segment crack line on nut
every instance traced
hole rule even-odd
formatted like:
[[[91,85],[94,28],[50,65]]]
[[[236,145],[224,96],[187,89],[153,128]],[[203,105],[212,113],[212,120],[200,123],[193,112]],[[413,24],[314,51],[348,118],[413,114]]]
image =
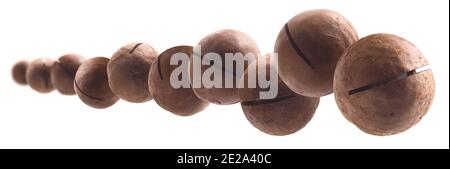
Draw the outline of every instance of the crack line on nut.
[[[55,64],[59,64],[58,65],[63,71],[64,72],[69,76],[73,78],[75,77],[75,74],[70,71],[64,66],[63,65],[58,59]]]
[[[160,80],[164,80],[163,79],[160,63],[160,58],[162,57],[158,57],[157,62],[157,68],[160,79]]]
[[[425,66],[411,70],[407,72],[402,73],[396,76],[390,77],[383,80],[372,83],[369,84],[358,88],[353,89],[348,91],[348,94],[351,95],[366,91],[383,85],[388,83],[400,80],[416,74],[418,74],[425,71],[430,70],[430,69],[427,64],[427,66]]]
[[[143,44],[144,43],[139,43],[137,44],[131,49],[129,53],[132,54],[139,46]]]
[[[307,59],[305,55],[297,45],[292,36],[290,33],[288,26],[288,23],[286,23],[284,27],[286,33],[289,41],[291,45],[294,49],[297,55],[299,56],[304,60],[307,65],[311,67],[311,69],[314,69],[314,67],[311,62]]]
[[[80,93],[92,99],[100,101],[103,101],[103,99],[89,95],[82,90],[81,89],[78,85],[76,81],[74,81],[74,83],[76,87]]]
[[[288,99],[293,98],[297,96],[296,94],[290,94],[288,95],[287,95],[279,97],[272,99],[263,100],[249,101],[245,101],[241,102],[241,105],[251,106],[256,105],[269,104],[278,102]]]
[[[47,68],[44,73],[43,79],[44,77],[43,81],[44,80],[45,89],[49,89],[49,84],[50,78],[49,76],[50,72],[48,70]],[[41,65],[44,67],[46,67],[46,64],[44,63]]]

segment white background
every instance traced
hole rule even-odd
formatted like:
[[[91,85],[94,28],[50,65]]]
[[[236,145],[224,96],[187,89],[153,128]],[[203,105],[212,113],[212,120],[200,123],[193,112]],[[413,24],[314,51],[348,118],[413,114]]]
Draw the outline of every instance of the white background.
[[[214,1],[170,0],[148,1],[125,0],[119,1],[101,1],[13,0],[0,2],[0,90],[0,148],[449,148],[449,77],[449,14],[448,1],[443,0],[427,1],[364,1],[360,0],[356,1],[252,1],[232,0]],[[262,53],[271,52],[278,33],[286,21],[303,10],[322,8],[334,10],[346,16],[353,24],[361,37],[380,32],[391,33],[404,37],[416,45],[424,54],[430,63],[436,83],[436,95],[431,109],[420,123],[403,133],[394,136],[382,137],[365,134],[344,118],[339,111],[332,95],[323,97],[314,117],[305,128],[292,135],[280,137],[267,135],[254,128],[246,119],[238,104],[226,106],[210,105],[206,110],[190,117],[178,117],[162,109],[153,101],[142,104],[136,104],[120,101],[110,108],[102,110],[92,108],[85,105],[75,96],[63,96],[55,91],[49,94],[40,94],[26,87],[16,85],[11,78],[11,67],[17,60],[41,57],[56,58],[66,53],[73,52],[89,57],[102,56],[110,57],[119,47],[131,42],[142,42],[150,44],[161,52],[168,48],[178,45],[195,45],[201,38],[214,31],[227,28],[241,30],[251,36],[258,44]]]

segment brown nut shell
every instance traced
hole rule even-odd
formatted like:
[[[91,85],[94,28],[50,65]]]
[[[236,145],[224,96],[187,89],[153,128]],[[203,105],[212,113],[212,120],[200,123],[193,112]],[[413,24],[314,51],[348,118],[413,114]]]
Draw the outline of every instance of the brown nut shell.
[[[64,95],[76,95],[75,90],[73,85],[76,72],[78,68],[82,63],[85,59],[81,56],[77,54],[67,54],[62,56],[55,62],[51,68],[51,79],[52,83],[58,92]]]
[[[214,87],[210,88],[193,86],[194,93],[200,98],[214,104],[227,105],[237,103],[240,101],[238,94],[237,84],[236,76],[241,77],[247,65],[259,56],[259,50],[256,44],[249,36],[242,32],[235,30],[226,29],[215,32],[207,36],[200,41],[196,47],[196,48],[201,47],[201,55],[197,54],[194,48],[194,54],[191,58],[190,71],[191,84],[193,81],[193,58],[198,57],[202,59],[207,53],[215,53],[220,55],[223,64],[218,66],[222,71],[222,87],[218,88]],[[236,60],[243,61],[245,64],[244,69],[239,73],[236,68],[230,69],[226,69],[225,62],[226,58],[225,53],[237,54],[235,53],[240,53],[244,55],[248,54],[252,54],[254,58],[247,56],[240,57]],[[225,78],[233,79],[233,87],[229,88],[225,87]],[[200,71],[202,76],[206,70],[214,65],[201,65]]]
[[[274,51],[279,54],[279,72],[280,76],[289,88],[295,92],[302,95],[312,97],[319,97],[332,93],[333,85],[333,77],[336,64],[340,56],[343,54],[344,50],[358,39],[357,33],[350,22],[343,16],[336,12],[328,10],[310,10],[301,13],[293,17],[281,30],[278,36],[275,44]]]
[[[152,64],[156,59],[158,55],[158,53],[155,49],[148,45],[143,43],[131,43],[124,46],[115,52],[108,64],[107,68],[109,80],[109,85],[112,91],[119,97],[129,102],[136,103],[140,103],[148,101],[152,99],[151,91],[150,93],[147,82],[150,68]]]
[[[109,107],[116,103],[119,99],[111,90],[108,83],[107,66],[109,59],[104,57],[94,57],[83,62],[78,69],[75,76],[74,84],[74,88],[77,94],[82,101],[86,104],[94,108],[98,108],[100,109]]]
[[[51,81],[50,69],[53,64],[54,64],[54,60],[47,58],[40,58],[33,60],[28,66],[26,73],[26,80],[31,88],[40,93],[48,93],[54,90],[54,87]]]
[[[258,77],[265,77],[269,80],[269,74],[261,74],[258,70],[262,68],[266,68],[268,73],[270,66],[268,62],[266,66],[259,65],[258,68],[249,67],[241,80],[241,83],[245,83],[243,88],[239,88],[239,96],[242,101],[241,106],[247,119],[254,127],[267,134],[280,136],[287,135],[294,133],[305,127],[307,123],[311,120],[319,104],[320,98],[305,97],[297,94],[292,91],[278,77],[278,93],[276,97],[272,99],[260,99],[259,94],[262,90],[257,84],[257,88],[249,88],[244,80],[249,78],[248,77],[249,72],[257,71]]]
[[[430,69],[419,71],[419,69],[429,64],[422,53],[412,44],[408,41],[400,37],[389,34],[374,34],[361,39],[350,47],[347,52],[343,55],[337,65],[335,75],[334,84],[335,98],[339,108],[345,117],[363,131],[370,134],[377,135],[392,135],[405,131],[417,123],[426,113],[431,105],[434,96],[435,88],[433,76]]]
[[[12,75],[13,79],[16,83],[21,85],[25,85],[27,84],[26,77],[26,71],[29,63],[27,62],[29,61],[22,60],[24,61],[20,61],[14,64],[12,70]]]
[[[172,48],[168,49],[159,55],[158,59],[154,63],[150,70],[148,81],[150,90],[154,99],[158,105],[164,109],[177,115],[184,116],[189,116],[201,111],[206,108],[209,104],[208,102],[198,98],[194,93],[191,87],[186,88],[182,87],[180,88],[176,88],[172,87],[170,80],[173,72],[176,69],[183,69],[183,73],[188,73],[188,67],[186,66],[184,71],[182,64],[186,64],[187,63],[182,63],[175,65],[170,64],[170,61],[173,56],[178,53],[182,53],[188,56],[189,58],[192,57],[193,51],[193,46],[177,46]],[[189,85],[189,80],[190,79],[186,78],[187,82]]]

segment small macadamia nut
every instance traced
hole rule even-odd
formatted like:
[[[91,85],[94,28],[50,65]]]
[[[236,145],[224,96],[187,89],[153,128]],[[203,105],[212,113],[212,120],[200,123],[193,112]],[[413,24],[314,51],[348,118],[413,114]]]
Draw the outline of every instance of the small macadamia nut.
[[[312,118],[319,103],[320,99],[302,96],[291,91],[279,78],[276,82],[278,86],[278,92],[276,97],[271,99],[261,99],[260,91],[266,90],[257,85],[256,88],[250,88],[248,84],[249,80],[249,74],[256,74],[256,77],[269,79],[270,73],[267,73],[271,69],[275,69],[275,65],[273,64],[267,58],[267,62],[263,63],[259,62],[253,62],[258,63],[258,67],[250,67],[246,71],[241,81],[243,88],[239,88],[239,94],[241,101],[241,106],[248,121],[255,127],[265,133],[272,135],[280,135],[278,136],[288,135],[296,132],[306,126],[306,125]],[[259,70],[266,69],[266,73]]]
[[[108,83],[107,66],[109,59],[104,57],[96,57],[87,60],[81,64],[76,73],[74,83],[74,87],[75,91],[81,100],[86,104],[92,107],[101,109],[109,107],[116,103],[119,99],[111,90]]]
[[[177,57],[177,54],[182,54],[189,60],[193,53],[193,47],[189,46],[177,46],[167,50],[160,54],[157,60],[151,68],[149,76],[149,86],[152,93],[154,99],[158,105],[164,109],[177,115],[184,116],[189,116],[201,111],[206,108],[209,104],[208,102],[198,98],[194,93],[190,86],[177,86],[177,88],[174,88],[171,83],[171,76],[176,76],[171,74],[177,69],[180,69],[185,76],[181,77],[181,81],[185,80],[185,84],[189,84],[189,79],[187,74],[188,70],[187,63],[185,67],[181,61],[179,64],[170,64],[172,57]],[[183,74],[176,74],[177,78],[184,75]]]
[[[67,54],[62,56],[55,62],[51,68],[51,80],[53,84],[57,91],[64,95],[75,95],[74,85],[74,80],[76,72],[78,68],[85,59],[81,56],[76,54]]]
[[[146,44],[140,43],[132,43],[120,48],[117,52],[115,52],[108,64],[107,68],[109,80],[109,85],[112,91],[119,97],[129,102],[136,103],[140,103],[148,101],[152,99],[152,97],[148,87],[148,76],[150,68],[152,64],[157,57],[158,53],[155,49],[150,46]]]
[[[25,85],[27,84],[26,77],[26,71],[29,63],[28,62],[23,60],[24,61],[20,61],[15,64],[14,65],[12,69],[12,74],[13,80],[17,83],[21,85]]]
[[[54,87],[51,81],[50,69],[53,64],[54,64],[54,60],[47,58],[39,58],[34,60],[28,65],[28,67],[26,73],[26,80],[30,87],[36,91],[40,93],[48,93],[54,90]]]
[[[344,50],[358,39],[357,33],[349,21],[343,16],[333,11],[327,10],[310,10],[298,14],[288,21],[281,30],[275,44],[274,51],[279,54],[279,73],[281,78],[288,87],[295,92],[302,95],[312,97],[319,97],[332,93],[333,85],[333,76],[338,59],[343,54]]]
[[[248,64],[255,60],[259,54],[259,50],[256,44],[249,36],[242,32],[228,29],[218,31],[211,34],[202,39],[194,49],[194,54],[191,58],[190,67],[190,77],[194,92],[198,97],[212,103],[222,105],[228,105],[240,102],[239,98],[237,84]],[[211,58],[215,59],[214,55],[218,55],[220,63],[215,63],[215,61],[211,60],[212,64],[208,65],[203,64],[199,65],[194,63],[194,58],[205,61],[205,56],[209,54],[213,54]],[[205,72],[213,69],[221,69],[221,78],[215,79],[215,76],[207,77],[205,76]],[[231,60],[234,55],[237,62],[241,62],[245,64],[242,70],[230,64],[225,63],[227,59]],[[201,74],[197,74],[194,67],[199,67]],[[230,87],[226,87],[226,82],[227,80],[232,82]],[[219,80],[219,86],[215,86],[215,81]],[[201,47],[200,54],[195,52]],[[212,87],[204,87],[206,86],[203,84],[212,85]],[[209,80],[214,81],[209,84]],[[203,77],[208,78],[210,79],[204,79]],[[202,84],[198,86],[195,84]],[[234,65],[237,65],[235,61]]]

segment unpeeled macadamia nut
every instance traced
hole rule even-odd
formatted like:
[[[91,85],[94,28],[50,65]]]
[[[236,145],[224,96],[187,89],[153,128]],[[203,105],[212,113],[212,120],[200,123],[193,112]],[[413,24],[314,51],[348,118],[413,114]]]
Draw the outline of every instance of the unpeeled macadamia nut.
[[[428,62],[418,48],[403,38],[389,34],[375,34],[363,38],[351,46],[341,58],[337,65],[334,80],[334,84],[335,98],[339,108],[345,117],[363,131],[370,134],[377,135],[390,135],[405,131],[420,121],[431,106],[435,90],[435,86],[432,71],[427,68]]]
[[[333,76],[336,64],[339,58],[347,47],[354,43],[358,38],[356,31],[348,20],[343,16],[333,11],[327,10],[309,10],[301,13],[295,16],[288,21],[281,30],[278,36],[275,44],[274,51],[279,54],[279,73],[281,78],[291,90],[301,95],[313,97],[320,97],[332,93],[333,85]]]
[[[211,34],[202,39],[194,49],[194,54],[190,62],[190,77],[194,92],[198,97],[212,103],[222,105],[228,105],[240,102],[238,94],[237,84],[245,69],[249,62],[252,62],[259,54],[259,50],[256,44],[249,36],[242,32],[235,30],[231,30],[227,29],[218,31]],[[239,69],[233,66],[233,64],[227,64],[225,60],[233,58],[231,57],[226,58],[226,54],[234,55],[236,61],[245,63],[243,69]],[[205,57],[210,54],[217,54],[220,59],[215,60],[216,59],[215,55],[209,55],[212,57]],[[202,60],[202,63],[196,64],[195,59]],[[229,87],[226,86],[226,80],[231,82]],[[206,66],[203,62],[210,63]],[[240,56],[233,54],[241,54]],[[217,61],[221,63],[215,63]],[[202,49],[198,51],[197,49]]]
[[[292,134],[303,128],[312,118],[319,103],[320,99],[316,98],[302,96],[290,90],[279,77],[275,82],[278,84],[278,92],[276,97],[271,99],[261,99],[260,92],[267,89],[262,88],[258,85],[254,88],[249,87],[249,74],[255,73],[256,77],[270,79],[269,69],[274,69],[275,65],[268,61],[264,64],[258,61],[258,67],[249,67],[246,71],[240,83],[242,84],[243,88],[239,88],[239,94],[241,101],[241,106],[246,117],[251,124],[262,132],[272,135],[278,135],[280,136]],[[262,73],[261,69],[266,69],[266,74]]]
[[[78,68],[84,60],[85,59],[81,56],[76,54],[67,54],[62,56],[55,62],[51,68],[51,80],[53,84],[57,91],[64,95],[73,95],[75,94],[74,85],[73,85],[76,72]]]
[[[115,52],[108,64],[107,69],[109,80],[109,85],[111,89],[116,95],[125,100],[129,102],[136,103],[140,103],[148,101],[152,99],[152,97],[148,87],[148,76],[150,68],[152,64],[157,57],[158,53],[155,49],[148,45],[143,43],[132,43],[120,48],[117,52]]]
[[[81,64],[76,73],[74,83],[74,87],[75,91],[81,100],[86,104],[92,107],[101,109],[109,107],[116,103],[119,99],[111,90],[108,83],[107,66],[109,59],[104,57],[96,57],[87,60]]]
[[[30,87],[36,91],[40,93],[48,93],[54,90],[54,87],[51,81],[50,69],[53,64],[54,64],[54,60],[47,58],[39,58],[34,60],[28,65],[28,67],[26,73],[26,80]]]
[[[27,84],[26,77],[26,71],[29,63],[27,62],[29,61],[22,60],[24,61],[20,61],[16,63],[15,63],[12,69],[12,74],[13,80],[17,83],[21,85],[25,85]]]
[[[176,46],[161,53],[151,68],[148,79],[150,90],[154,99],[159,106],[168,111],[181,116],[189,116],[201,111],[206,108],[209,104],[208,102],[200,99],[195,95],[189,84],[188,71],[188,66],[189,58],[192,57],[193,49],[191,46]],[[176,60],[175,64],[171,64],[171,59],[175,59],[172,57],[177,57],[177,54],[181,54],[187,57],[187,63],[185,63],[181,60]],[[175,88],[171,83],[171,76],[176,76],[177,81],[179,78],[180,85]],[[177,74],[172,75],[173,72],[178,69],[179,70]],[[181,86],[183,81],[185,82],[186,86]]]

